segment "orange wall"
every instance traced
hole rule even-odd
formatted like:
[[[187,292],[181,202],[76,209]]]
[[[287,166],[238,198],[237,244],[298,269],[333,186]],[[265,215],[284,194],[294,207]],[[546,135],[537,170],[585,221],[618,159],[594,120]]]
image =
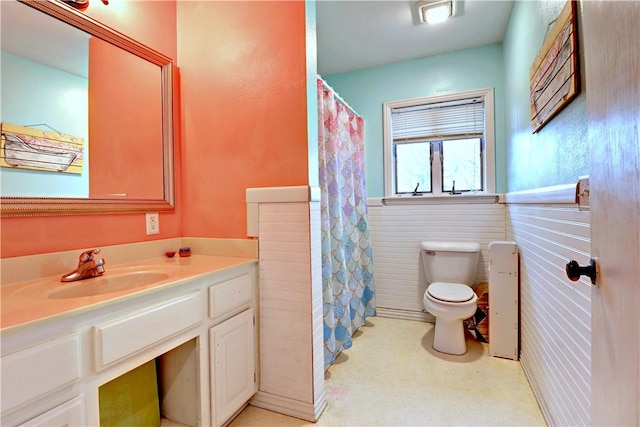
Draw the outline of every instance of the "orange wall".
[[[133,0],[111,0],[108,5],[104,5],[100,0],[90,0],[90,6],[83,12],[106,25],[111,27],[161,53],[171,58],[177,58],[176,19],[176,0],[147,1]]]
[[[25,218],[6,218],[1,220],[1,257],[10,257],[182,236],[197,237],[246,238],[246,218],[245,189],[251,187],[305,185],[309,183],[308,164],[305,50],[305,3],[301,1],[179,1],[112,1],[108,7],[97,0],[93,0],[85,13],[173,58],[178,58],[180,73],[176,75],[176,113],[176,213],[160,213],[160,235],[145,236],[144,214]]]
[[[245,189],[251,187],[305,185],[309,184],[308,167],[305,44],[305,1],[180,1],[177,6],[178,26],[178,60],[181,70],[182,85],[183,169],[183,236],[234,238],[246,238],[246,216]]]
[[[161,166],[163,159],[162,134],[162,97],[160,67],[135,56],[96,37],[90,37],[89,42],[89,118],[91,125],[89,129],[89,145],[90,197],[113,198],[115,193],[134,199],[163,199],[163,170]]]
[[[3,218],[0,222],[0,254],[2,258],[50,252],[176,237],[181,235],[181,223],[178,187],[177,210],[172,213],[160,213],[160,234],[151,236],[145,235],[145,214],[101,215],[50,217],[20,218]],[[91,0],[90,5],[85,13],[121,32],[135,38],[171,58],[177,58],[176,27],[176,4],[172,1],[112,1],[109,6],[105,6],[98,0]],[[176,155],[177,159],[176,178],[178,186],[180,185],[180,161],[179,142],[177,138]]]

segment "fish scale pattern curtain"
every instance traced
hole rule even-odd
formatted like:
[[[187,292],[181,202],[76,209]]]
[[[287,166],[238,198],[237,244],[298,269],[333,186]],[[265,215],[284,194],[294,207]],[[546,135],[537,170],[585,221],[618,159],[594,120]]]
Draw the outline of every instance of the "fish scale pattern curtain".
[[[351,347],[353,334],[357,328],[364,325],[367,317],[376,315],[376,303],[372,251],[369,238],[365,181],[364,144],[364,119],[351,111],[322,79],[318,77],[319,147],[319,167],[321,196],[322,268],[325,366],[332,365],[340,352]]]

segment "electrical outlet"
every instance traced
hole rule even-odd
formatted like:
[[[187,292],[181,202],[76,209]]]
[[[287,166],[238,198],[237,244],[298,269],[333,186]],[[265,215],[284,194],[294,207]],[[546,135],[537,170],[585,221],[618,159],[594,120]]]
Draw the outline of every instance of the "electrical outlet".
[[[146,213],[146,234],[148,235],[155,234],[159,234],[160,230],[159,227],[159,214],[157,213]]]

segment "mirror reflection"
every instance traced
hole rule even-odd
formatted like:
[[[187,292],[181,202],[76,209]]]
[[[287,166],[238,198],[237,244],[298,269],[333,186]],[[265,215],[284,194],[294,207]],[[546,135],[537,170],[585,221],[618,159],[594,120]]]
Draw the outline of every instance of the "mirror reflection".
[[[162,67],[22,3],[2,1],[1,6],[1,72],[2,78],[0,120],[2,124],[3,142],[0,158],[0,192],[3,197],[47,197],[154,200],[166,199],[166,157],[163,149],[164,123]]]

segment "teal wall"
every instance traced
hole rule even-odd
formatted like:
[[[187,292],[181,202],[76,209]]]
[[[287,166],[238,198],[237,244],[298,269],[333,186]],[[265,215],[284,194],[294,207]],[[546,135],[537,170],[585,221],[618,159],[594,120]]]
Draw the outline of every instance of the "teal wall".
[[[529,68],[536,56],[543,42],[549,23],[554,20],[564,5],[565,1],[538,0],[540,1],[515,1],[508,27],[505,33],[503,45],[504,58],[505,94],[504,103],[505,109],[507,184],[507,191],[517,191],[561,184],[576,183],[579,176],[588,174],[588,158],[586,104],[586,95],[584,90],[566,107],[537,133],[532,135],[530,120],[529,83]]]
[[[504,113],[504,86],[502,46],[498,44],[484,47],[413,60],[341,74],[322,76],[351,107],[365,118],[366,181],[368,197],[383,197],[384,190],[382,104],[388,101],[445,94],[455,92],[490,87],[494,87],[496,128],[496,190],[503,193],[506,189],[506,159]]]
[[[529,68],[539,51],[549,26],[565,4],[565,0],[539,0],[535,1],[515,1],[503,44],[494,45],[397,63],[379,67],[323,77],[365,120],[366,177],[369,197],[381,197],[384,193],[382,107],[383,102],[442,94],[459,91],[490,87],[495,89],[496,147],[496,188],[498,192],[511,192],[576,182],[579,176],[588,174],[586,95],[584,88],[584,77],[581,72],[581,91],[577,97],[537,133],[533,135],[530,122]]]
[[[308,151],[309,185],[319,187],[319,168],[318,125],[317,57],[317,49],[316,4],[315,0],[305,0],[305,9],[306,40],[307,100],[307,117]]]

